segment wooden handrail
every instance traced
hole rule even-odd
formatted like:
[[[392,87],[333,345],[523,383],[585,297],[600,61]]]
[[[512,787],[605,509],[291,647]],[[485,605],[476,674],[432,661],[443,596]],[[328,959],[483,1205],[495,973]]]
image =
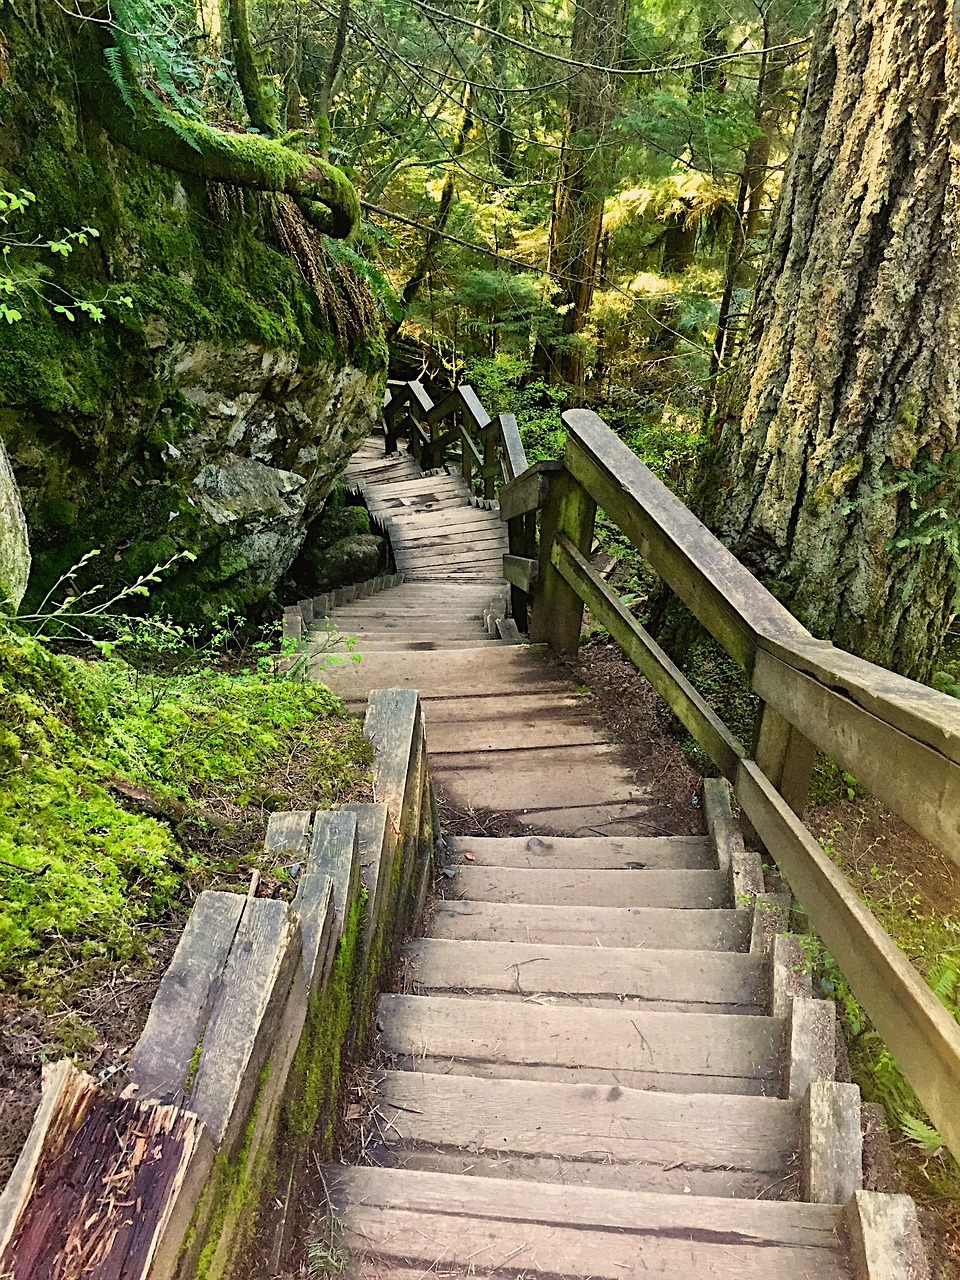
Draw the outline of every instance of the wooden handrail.
[[[558,649],[577,647],[584,604],[649,680],[731,783],[744,811],[954,1155],[960,1156],[960,1028],[793,810],[802,810],[817,747],[859,778],[895,812],[960,863],[960,703],[812,637],[593,412],[576,409],[562,415],[568,428],[563,481],[544,486],[539,472],[528,472],[500,495],[507,510],[528,512],[533,501],[541,504],[540,573],[534,583],[534,634]],[[595,504],[619,528],[698,619],[746,671],[762,706],[752,757],[588,563]]]
[[[508,484],[527,469],[527,461],[516,420],[513,414],[500,414],[492,420],[471,386],[464,384],[453,389],[435,404],[419,380],[390,385],[384,397],[384,415],[387,454],[396,451],[398,437],[407,436],[411,453],[428,470],[446,465],[448,448],[457,446],[463,478],[470,484],[478,478],[484,499],[494,499],[501,484]],[[409,412],[400,416],[405,407]]]

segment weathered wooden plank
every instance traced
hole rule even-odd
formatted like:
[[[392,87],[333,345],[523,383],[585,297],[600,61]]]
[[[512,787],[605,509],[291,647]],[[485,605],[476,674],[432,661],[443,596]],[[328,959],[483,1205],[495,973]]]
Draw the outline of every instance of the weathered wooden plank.
[[[433,401],[419,380],[413,380],[409,384],[410,399],[424,415],[428,415],[434,406]]]
[[[847,1207],[846,1213],[853,1253],[853,1271],[855,1280],[929,1280],[930,1272],[925,1253],[915,1204],[909,1196],[884,1194],[858,1190]]]
[[[91,1078],[67,1064],[59,1064],[48,1083],[30,1138],[0,1203],[0,1270],[10,1280],[70,1280],[81,1275],[103,1280],[146,1276],[161,1258],[168,1268],[177,1255],[196,1195],[213,1162],[213,1150],[196,1116],[172,1106],[157,1106],[102,1093]]]
[[[594,618],[602,625],[659,693],[725,775],[732,778],[736,763],[743,752],[741,745],[668,656],[629,612],[596,572],[579,549],[569,539],[559,536],[554,545],[551,562],[586,604]]]
[[[535,913],[521,904],[472,903],[447,900],[436,904],[432,921],[432,934],[437,937],[615,947],[651,947],[706,951],[747,950],[752,921],[752,912],[718,909],[679,912],[654,908],[596,908],[544,907]]]
[[[475,998],[387,995],[380,999],[378,1020],[386,1053],[415,1059],[427,1069],[427,1060],[455,1061],[509,1078],[520,1068],[577,1069],[581,1079],[633,1085],[658,1084],[679,1092],[778,1092],[781,1021],[765,1016],[655,1012],[645,1009],[615,1010],[561,1007]]]
[[[727,650],[749,672],[760,634],[785,641],[809,638],[809,633],[650,471],[617,435],[590,410],[568,410],[561,415],[569,430],[564,463],[573,476],[586,487],[608,516],[628,535],[653,568]]]
[[[584,597],[563,573],[555,556],[557,539],[563,538],[571,553],[589,554],[592,543],[597,505],[592,495],[565,470],[552,477],[541,520],[540,569],[536,602],[530,630],[531,640],[549,643],[554,651],[563,654],[575,653],[579,645],[582,626]]]
[[[371,691],[364,727],[364,736],[375,746],[374,777],[375,799],[388,805],[398,821],[402,809],[411,760],[416,749],[416,736],[419,731],[420,717],[417,690],[409,688],[382,688]]]
[[[503,576],[506,581],[531,595],[536,588],[539,577],[539,562],[535,559],[504,553],[502,558]]]
[[[764,703],[755,724],[753,758],[799,816],[803,815],[816,761],[816,747],[770,705]]]
[[[707,1013],[714,1005],[730,1012],[767,1012],[767,987],[764,958],[744,953],[642,949],[483,941],[455,941],[431,937],[412,940],[406,950],[416,982],[427,991],[480,991],[522,995],[554,993],[578,996],[606,996],[688,1006]]]
[[[789,1018],[794,998],[813,999],[810,965],[797,938],[793,935],[779,934],[773,941],[770,950],[772,968],[771,981],[771,1004],[770,1011],[775,1017]]]
[[[813,1081],[802,1102],[801,1196],[807,1202],[840,1205],[846,1205],[862,1187],[862,1137],[860,1117],[860,1091],[857,1085],[831,1081]]]
[[[273,1040],[282,1017],[293,979],[301,964],[301,932],[299,916],[282,901],[267,899],[247,900],[234,942],[226,962],[203,1037],[202,1046],[188,1093],[190,1107],[198,1114],[218,1145],[236,1140],[250,1113],[262,1070],[270,1055]]]
[[[396,841],[389,838],[389,810],[385,803],[351,803],[343,808],[355,814],[357,819],[357,833],[361,875],[367,892],[366,935],[366,945],[368,954],[374,932],[380,919],[390,882],[393,850]]]
[[[866,661],[813,637],[790,639],[788,643],[781,638],[764,637],[761,647],[795,670],[808,674],[818,682],[921,743],[925,744],[956,762],[960,762],[960,702],[955,698]]]
[[[960,861],[960,765],[846,698],[767,653],[759,653],[752,684],[758,694],[842,767],[847,768],[875,794],[955,861]]]
[[[500,519],[505,522],[518,517],[538,510],[545,499],[548,490],[550,477],[556,474],[563,464],[542,462],[533,464],[508,484],[504,485],[498,493],[499,513]]]
[[[464,650],[441,654],[401,655],[399,660],[388,653],[366,655],[358,668],[353,664],[330,671],[322,671],[321,679],[339,692],[364,692],[393,686],[420,689],[424,700],[445,696],[467,696],[471,694],[494,694],[514,689],[531,692],[554,688],[565,693],[569,686],[541,657],[522,646],[504,646],[486,650]]]
[[[150,1008],[146,1024],[127,1067],[127,1076],[137,1097],[165,1102],[181,1102],[217,996],[220,981],[247,902],[241,894],[205,890],[196,903]]]
[[[834,1079],[836,1067],[836,1006],[832,1000],[819,1000],[802,997],[795,997],[791,1000],[786,1022],[785,1043],[786,1060],[784,1074],[784,1095],[791,1098],[802,1099],[815,1082]]]
[[[904,1072],[950,1150],[960,1157],[960,1096],[955,1085],[960,1076],[960,1027],[928,988],[908,960],[867,909],[838,868],[829,859],[753,762],[743,761],[734,790],[747,815],[768,848],[775,849],[779,867],[888,1048]]]
[[[534,749],[563,746],[584,746],[607,742],[602,726],[583,721],[582,714],[565,714],[562,710],[559,715],[529,716],[511,714],[513,698],[504,713],[493,715],[490,707],[485,708],[486,718],[473,717],[462,724],[451,718],[438,718],[431,714],[434,708],[443,704],[431,703],[426,715],[432,754],[475,752],[499,752],[516,749]]]
[[[279,857],[284,856],[300,859],[305,858],[309,849],[309,835],[313,811],[288,811],[271,813],[268,820],[265,842],[265,852]]]
[[[725,1194],[758,1193],[788,1174],[799,1142],[800,1112],[798,1104],[778,1099],[729,1095],[670,1095],[647,1091],[571,1083],[489,1079],[410,1072],[386,1072],[377,1103],[389,1120],[386,1142],[407,1148],[428,1145],[442,1151],[463,1149],[472,1163],[486,1151],[500,1160],[516,1155],[523,1159],[510,1161],[512,1176],[535,1178],[543,1157],[553,1158],[564,1171],[564,1181],[586,1180],[582,1166],[599,1162],[612,1167],[613,1178],[641,1177],[654,1189],[682,1188],[685,1183],[710,1186],[722,1181],[710,1176],[723,1169]],[[532,1171],[522,1172],[527,1161]]]
[[[308,864],[300,881],[294,903],[296,909],[309,915],[310,904],[319,901],[324,881],[329,878],[333,883],[335,911],[342,926],[356,893],[360,870],[357,836],[357,817],[355,813],[344,811],[318,811],[315,818],[313,840]],[[304,953],[316,952],[317,940],[313,935],[313,927],[304,916]]]
[[[491,419],[480,402],[473,388],[467,384],[461,384],[458,389],[458,393],[461,405],[471,420],[476,430],[482,431],[491,423]]]
[[[614,907],[693,908],[728,907],[732,905],[727,876],[723,872],[710,870],[595,870],[487,867],[467,864],[457,868],[453,886],[459,899],[464,900],[551,905]]]
[[[768,1280],[773,1270],[783,1280],[835,1280],[845,1272],[840,1229],[842,1211],[833,1207],[701,1197],[669,1196],[596,1188],[440,1175],[411,1171],[365,1168],[339,1171],[331,1189],[334,1208],[345,1227],[344,1243],[358,1255],[417,1262],[429,1270],[459,1266],[522,1274],[528,1272],[606,1280],[647,1272],[653,1277],[710,1275],[721,1280]]]
[[[528,463],[521,439],[515,415],[508,413],[500,413],[498,419],[503,446],[504,476],[508,482],[518,477],[527,470]]]
[[[461,836],[446,836],[447,847],[462,858],[470,854],[470,860],[480,865],[530,867],[570,867],[633,870],[658,869],[714,869],[716,864],[708,840],[698,836],[595,838],[576,838],[534,835],[527,837],[498,838]],[[430,713],[427,723],[435,723]]]

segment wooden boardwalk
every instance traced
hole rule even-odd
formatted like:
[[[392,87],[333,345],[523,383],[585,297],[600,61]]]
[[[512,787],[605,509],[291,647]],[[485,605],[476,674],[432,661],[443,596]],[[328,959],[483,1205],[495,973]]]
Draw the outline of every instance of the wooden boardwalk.
[[[340,1238],[350,1276],[402,1280],[424,1277],[646,1277],[790,1280],[924,1276],[922,1258],[901,1269],[905,1243],[870,1221],[873,1201],[862,1193],[858,1090],[833,1081],[833,1005],[813,999],[796,944],[775,934],[782,902],[763,894],[762,870],[735,835],[721,785],[707,791],[708,837],[657,837],[646,818],[650,805],[626,760],[570,684],[540,653],[497,635],[502,543],[496,513],[476,508],[458,478],[421,475],[408,456],[382,457],[382,444],[371,440],[350,468],[375,513],[388,517],[404,585],[333,612],[332,625],[355,637],[362,660],[319,673],[357,706],[374,687],[415,686],[422,696],[432,774],[455,803],[512,813],[530,828],[530,835],[508,839],[451,838],[451,893],[430,914],[428,934],[409,943],[410,989],[381,997],[378,1024],[386,1062],[378,1108],[384,1139],[363,1165],[326,1170]],[[471,535],[447,551],[453,524]]]
[[[382,437],[371,437],[350,464],[346,479],[361,488],[372,513],[388,526],[403,585],[334,610],[330,619],[335,629],[354,639],[361,662],[321,670],[321,677],[359,709],[373,688],[415,687],[424,704],[433,776],[448,800],[463,808],[487,808],[511,814],[534,830],[571,834],[630,834],[652,830],[645,816],[651,803],[619,745],[613,744],[589,703],[540,651],[497,637],[496,617],[504,614],[507,588],[501,575],[505,541],[497,512],[473,505],[463,480],[446,472],[424,476],[406,452],[384,458]]]

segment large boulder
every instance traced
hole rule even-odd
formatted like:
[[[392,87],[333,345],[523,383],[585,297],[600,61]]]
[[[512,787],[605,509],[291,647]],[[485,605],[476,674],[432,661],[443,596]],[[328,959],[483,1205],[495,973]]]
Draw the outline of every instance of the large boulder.
[[[316,591],[326,592],[342,586],[357,584],[374,577],[384,569],[386,561],[386,548],[383,539],[371,534],[358,534],[339,539],[328,547],[311,549],[305,555],[305,559],[312,573]]]
[[[20,488],[35,562],[26,603],[36,601],[91,549],[101,551],[78,586],[102,582],[111,593],[186,551],[151,589],[155,606],[188,621],[213,619],[223,607],[246,608],[265,598],[288,570],[336,477],[380,413],[387,355],[379,312],[365,279],[302,226],[291,240],[298,213],[286,197],[228,187],[151,164],[109,138],[84,99],[88,89],[76,48],[84,28],[53,0],[29,7],[0,6],[0,190],[32,189],[37,201],[18,216],[17,231],[28,241],[87,226],[99,232],[64,259],[41,255],[49,296],[97,300],[105,316],[94,324],[77,309],[73,321],[31,291],[23,290],[22,321],[4,326],[0,352],[0,426]],[[12,270],[37,267],[13,254]]]

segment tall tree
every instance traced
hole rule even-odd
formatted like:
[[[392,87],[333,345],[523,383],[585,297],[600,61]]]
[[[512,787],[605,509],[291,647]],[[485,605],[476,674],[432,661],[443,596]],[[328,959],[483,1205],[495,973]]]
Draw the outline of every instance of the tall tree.
[[[921,678],[929,677],[951,614],[956,582],[960,496],[955,463],[960,412],[960,267],[956,254],[960,174],[956,145],[960,96],[960,66],[952,0],[829,0],[814,42],[795,143],[758,292],[750,380],[728,388],[717,455],[704,486],[706,515],[729,546],[779,593],[813,632],[880,663]]]
[[[574,340],[584,329],[593,297],[602,229],[604,201],[609,192],[613,163],[608,126],[616,111],[616,76],[600,68],[618,67],[625,34],[626,0],[577,0],[571,40],[571,57],[580,64],[570,81],[563,148],[559,161],[553,218],[551,224],[549,270],[558,284],[557,300],[562,317],[560,343],[539,347],[539,367],[550,372],[552,381],[581,386],[584,378],[583,347]]]

